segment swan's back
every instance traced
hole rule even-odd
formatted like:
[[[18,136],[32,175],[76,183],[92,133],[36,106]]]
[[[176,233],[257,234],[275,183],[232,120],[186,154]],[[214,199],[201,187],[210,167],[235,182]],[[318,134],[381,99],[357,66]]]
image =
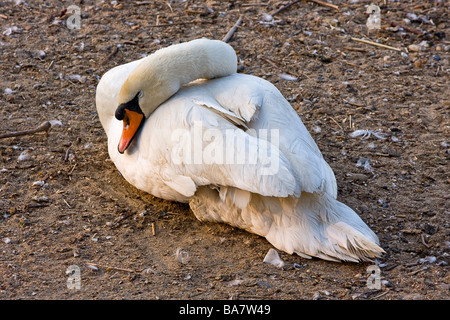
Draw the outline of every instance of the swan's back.
[[[197,109],[201,114],[206,109],[215,110],[225,109],[244,122],[251,135],[255,130],[259,138],[265,139],[260,133],[266,133],[269,141],[272,133],[277,134],[279,139],[277,143],[283,158],[288,162],[288,166],[300,186],[297,195],[302,191],[311,192],[326,192],[336,197],[337,189],[335,177],[328,164],[324,160],[318,147],[298,115],[276,87],[268,81],[258,77],[242,74],[234,74],[229,76],[217,79],[196,81],[185,87],[160,107],[160,114],[165,113],[168,108],[177,108],[180,113],[176,116],[190,119],[191,124],[196,120],[194,116],[183,113],[192,105],[202,105],[204,109]],[[222,111],[221,116],[228,118]]]

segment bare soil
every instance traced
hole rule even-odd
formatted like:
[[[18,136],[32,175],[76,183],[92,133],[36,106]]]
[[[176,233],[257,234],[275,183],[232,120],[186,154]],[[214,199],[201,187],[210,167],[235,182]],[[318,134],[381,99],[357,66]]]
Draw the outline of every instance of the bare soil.
[[[60,120],[48,132],[0,139],[0,299],[398,299],[449,299],[450,278],[449,269],[449,97],[449,8],[445,1],[373,1],[381,6],[381,29],[368,32],[366,7],[371,1],[332,1],[340,10],[304,0],[276,14],[272,23],[263,15],[286,5],[289,1],[50,1],[25,0],[0,2],[0,134],[34,128],[48,120]],[[381,289],[371,289],[366,286],[369,264],[333,263],[315,259],[309,260],[279,252],[286,265],[282,270],[262,262],[271,246],[265,239],[227,225],[198,222],[187,205],[162,200],[139,191],[124,180],[108,158],[106,138],[96,113],[95,90],[100,77],[112,67],[137,59],[162,47],[202,37],[222,39],[240,16],[244,19],[229,42],[238,52],[240,71],[267,79],[277,86],[302,118],[337,177],[339,199],[354,209],[378,235],[386,254],[376,262],[380,268]],[[81,8],[81,29],[69,30],[66,22],[73,12],[65,11],[71,4]],[[80,289],[68,288],[66,271],[72,264],[80,268]],[[380,130],[386,138],[349,136],[355,130]],[[399,48],[402,52],[352,40],[351,36]],[[180,262],[176,255],[178,249],[186,250],[188,257]],[[366,158],[370,166],[356,166]],[[24,150],[29,159],[18,160]]]

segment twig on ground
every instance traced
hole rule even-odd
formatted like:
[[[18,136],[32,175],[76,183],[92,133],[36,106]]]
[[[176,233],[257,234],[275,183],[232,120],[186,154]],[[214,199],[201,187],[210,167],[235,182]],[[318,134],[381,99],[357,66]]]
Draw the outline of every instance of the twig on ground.
[[[34,129],[25,130],[21,131],[17,131],[3,134],[0,134],[0,139],[20,136],[33,134],[39,132],[45,131],[47,133],[51,126],[50,122],[49,121],[45,121],[47,122],[44,122],[40,125]]]
[[[341,131],[345,132],[345,131],[342,127],[334,118],[330,116],[330,118],[341,130]]]
[[[106,63],[107,62],[111,59],[118,53],[119,49],[119,47],[117,46],[115,46],[110,54],[106,57],[104,59],[102,62],[102,64]]]
[[[381,20],[385,22],[390,24],[391,26],[396,27],[396,26],[400,27],[409,32],[410,32],[414,33],[418,35],[422,35],[424,33],[420,31],[409,27],[402,24],[398,23],[394,21],[389,20],[385,18],[381,17]]]
[[[53,59],[47,68],[47,71],[50,70],[54,63],[54,61]]]
[[[195,21],[189,21],[185,22],[175,22],[173,23],[157,24],[147,26],[152,28],[155,27],[167,27],[181,25],[196,24],[199,22]]]
[[[341,61],[348,65],[355,67],[362,68],[364,67],[361,66],[350,62],[343,60],[339,60]]]
[[[293,5],[301,1],[302,0],[296,0],[292,2],[291,2],[284,6],[278,9],[271,13],[270,14],[272,17],[281,12],[287,9]]]
[[[139,6],[140,5],[144,5],[151,4],[154,2],[152,1],[137,1],[139,2],[135,2],[134,4]]]
[[[340,11],[339,7],[336,5],[321,1],[317,0],[306,0],[312,2],[313,2],[319,5],[329,7],[334,9],[338,11]]]
[[[232,37],[235,32],[242,22],[242,16],[240,16],[236,23],[234,25],[228,32],[222,40],[223,42],[227,43]]]
[[[266,57],[262,56],[261,59],[265,61],[277,69],[281,70],[282,68],[278,65],[272,60]],[[289,71],[284,72],[297,78],[299,78],[301,77],[297,74]]]
[[[105,268],[107,272],[108,271],[113,270],[119,271],[132,272],[136,272],[136,270],[122,268],[107,266],[102,265],[94,263],[88,262],[90,263],[85,263],[89,266],[93,266],[97,268]]]
[[[272,17],[285,10],[289,8],[293,5],[301,1],[302,0],[295,0],[276,10],[269,14],[272,16]],[[307,0],[307,1],[316,3],[317,4],[323,6],[329,7],[334,9],[338,11],[340,11],[339,7],[333,4],[317,0]]]
[[[268,58],[267,58],[263,56],[262,55],[261,59],[267,62],[274,67],[278,69],[280,69],[280,67],[273,61]]]
[[[389,293],[391,291],[386,291],[382,293],[372,298],[372,299],[376,299],[381,297]]]
[[[375,46],[381,47],[393,50],[400,52],[402,51],[401,49],[386,45],[382,44],[367,40],[363,39],[355,38],[356,37],[351,37],[351,40],[368,44]]]
[[[30,204],[26,205],[26,208],[29,209],[36,208],[47,207],[50,205],[46,204]]]
[[[63,198],[63,202],[70,208],[72,208],[68,202],[64,199]]]
[[[345,99],[343,99],[344,102],[353,106],[355,106],[361,108],[365,108],[365,106],[364,105],[349,101]],[[356,64],[355,66],[357,66]]]
[[[111,224],[111,228],[116,228],[120,226],[121,222],[122,222],[126,219],[130,218],[131,217],[135,215],[131,213],[127,213],[126,215],[119,218]]]
[[[424,236],[424,234],[421,234],[421,241],[424,246],[428,248],[430,247],[426,242]]]
[[[348,47],[344,47],[345,50],[354,51],[358,52],[367,53],[367,50],[363,48]]]
[[[268,4],[262,3],[246,3],[239,5],[242,7],[246,7],[261,6],[268,6]],[[1,14],[0,16],[1,18]]]

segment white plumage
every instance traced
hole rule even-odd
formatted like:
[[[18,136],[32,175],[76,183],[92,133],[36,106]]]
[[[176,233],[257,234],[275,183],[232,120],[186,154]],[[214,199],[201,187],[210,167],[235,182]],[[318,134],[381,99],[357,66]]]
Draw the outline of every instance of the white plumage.
[[[188,203],[198,220],[224,222],[263,236],[278,249],[305,257],[318,257],[328,260],[361,261],[378,257],[383,251],[379,246],[377,237],[352,209],[336,200],[337,188],[334,174],[323,158],[316,144],[292,107],[272,84],[258,77],[236,73],[236,56],[231,47],[221,41],[200,39],[159,50],[146,58],[113,68],[103,76],[97,88],[96,102],[99,116],[108,137],[108,150],[112,160],[125,179],[137,188],[164,199]],[[130,124],[126,114],[122,121],[116,119],[118,109],[132,109],[146,116],[130,143],[121,142]]]

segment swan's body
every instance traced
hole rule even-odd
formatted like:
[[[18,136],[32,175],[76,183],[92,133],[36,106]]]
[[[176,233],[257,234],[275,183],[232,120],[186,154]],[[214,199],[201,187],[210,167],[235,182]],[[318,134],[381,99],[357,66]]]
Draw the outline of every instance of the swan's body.
[[[335,176],[297,114],[274,86],[261,78],[235,73],[236,61],[227,45],[221,42],[201,39],[170,47],[170,60],[164,60],[164,49],[157,51],[158,63],[152,62],[152,56],[113,68],[102,77],[97,89],[96,101],[99,117],[108,137],[108,149],[111,159],[127,181],[138,188],[163,199],[189,203],[197,218],[204,221],[224,222],[266,237],[276,248],[305,257],[314,256],[329,260],[361,261],[378,257],[383,251],[378,245],[378,239],[353,210],[336,200],[337,190]],[[129,144],[121,142],[128,126],[115,118],[116,110],[130,105],[132,101],[140,106],[132,108],[145,115],[145,121]],[[154,102],[151,97],[162,91],[152,83],[145,83],[148,72],[159,73],[158,86],[172,88]],[[211,55],[207,53],[201,60],[192,60],[192,47],[199,55],[215,47],[219,53]],[[200,69],[211,69],[207,65],[217,65],[210,73]],[[136,82],[136,74],[142,79]],[[166,70],[164,76],[159,68]],[[192,81],[198,78],[210,79]],[[199,62],[203,67],[196,67]]]

